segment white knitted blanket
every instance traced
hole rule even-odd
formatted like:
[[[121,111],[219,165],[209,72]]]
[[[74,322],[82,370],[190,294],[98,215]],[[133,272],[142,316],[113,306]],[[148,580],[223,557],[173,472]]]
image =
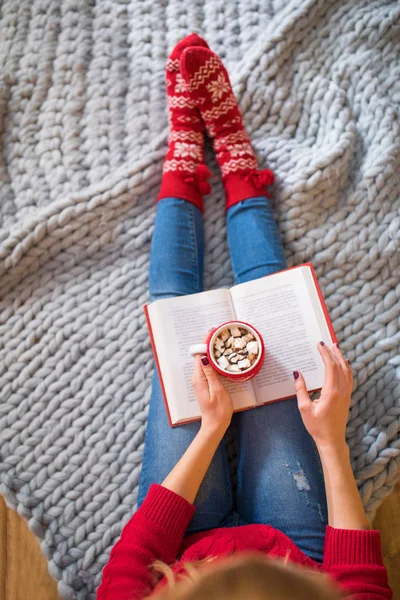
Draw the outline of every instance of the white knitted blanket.
[[[164,72],[166,59],[176,41],[192,31],[200,32],[225,61],[262,169],[269,166],[276,174],[273,201],[289,265],[313,261],[342,347],[355,372],[355,386],[347,433],[359,489],[370,517],[399,478],[400,355],[399,198],[400,6],[396,0],[213,0],[185,2],[174,0],[2,0],[0,23],[1,222],[0,239],[0,490],[9,504],[27,519],[49,561],[49,567],[64,598],[92,599],[111,548],[135,508],[153,363],[141,305],[148,301],[147,280],[150,241],[168,129]],[[210,161],[215,177],[212,196],[206,199],[206,288],[232,284],[232,277],[225,235],[223,195],[215,162]]]

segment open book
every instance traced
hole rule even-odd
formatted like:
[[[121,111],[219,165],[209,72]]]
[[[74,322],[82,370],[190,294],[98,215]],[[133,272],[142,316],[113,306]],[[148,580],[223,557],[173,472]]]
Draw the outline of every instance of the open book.
[[[324,366],[316,345],[321,340],[330,346],[337,341],[311,262],[303,265],[235,286],[183,296],[158,300],[144,307],[152,345],[168,416],[171,426],[199,419],[200,411],[191,382],[195,359],[189,355],[189,346],[201,342],[210,329],[230,320],[244,321],[255,327],[262,335],[265,345],[265,360],[261,371],[251,380],[243,383],[233,382],[219,375],[232,397],[235,412],[291,397],[295,394],[292,370],[300,370],[306,380],[308,391],[314,391],[322,388],[324,377]]]

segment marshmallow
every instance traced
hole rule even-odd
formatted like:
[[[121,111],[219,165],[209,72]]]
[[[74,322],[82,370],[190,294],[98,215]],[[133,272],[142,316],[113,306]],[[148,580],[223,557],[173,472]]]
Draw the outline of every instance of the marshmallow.
[[[240,372],[240,370],[239,366],[235,364],[230,364],[232,365],[228,365],[228,367],[226,369],[227,371],[232,372]]]
[[[247,343],[246,348],[248,350],[249,354],[257,354],[258,352],[258,342],[256,341],[251,341]]]
[[[229,365],[227,358],[225,356],[221,356],[217,361],[220,367],[224,369]]]
[[[241,357],[236,353],[232,353],[228,358],[229,362],[232,363],[237,363],[240,359]]]
[[[221,338],[217,337],[214,342],[215,346],[220,349],[223,349],[224,347],[224,343]]]
[[[230,328],[231,335],[234,337],[239,337],[241,336],[241,332],[240,332],[239,328],[234,326]]]
[[[246,347],[246,341],[241,337],[237,338],[235,338],[233,342],[233,346],[234,350],[240,350]],[[250,341],[249,343],[251,343]]]
[[[225,345],[227,347],[231,347],[233,343],[234,338],[232,337],[234,336],[230,336],[226,342]]]
[[[246,369],[250,367],[251,365],[250,361],[246,358],[242,360],[241,360],[237,363],[240,369]]]

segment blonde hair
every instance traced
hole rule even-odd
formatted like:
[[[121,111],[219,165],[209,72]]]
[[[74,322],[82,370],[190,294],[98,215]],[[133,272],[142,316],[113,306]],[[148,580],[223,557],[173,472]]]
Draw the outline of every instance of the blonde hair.
[[[204,569],[204,565],[215,561],[211,559],[185,564],[183,573],[176,576],[168,565],[157,561],[153,566],[157,573],[166,577],[168,584],[150,596],[152,600],[292,600],[339,600],[345,597],[326,575],[318,571],[305,568],[293,563],[287,563],[288,560],[266,558],[260,554],[252,553],[241,553],[225,559],[219,559],[213,564]]]

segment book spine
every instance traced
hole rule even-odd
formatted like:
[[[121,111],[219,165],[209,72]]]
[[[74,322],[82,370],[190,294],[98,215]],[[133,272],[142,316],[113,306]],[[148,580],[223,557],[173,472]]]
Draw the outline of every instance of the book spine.
[[[168,419],[170,426],[173,427],[173,426],[169,409],[167,397],[163,380],[159,361],[155,343],[152,329],[150,317],[148,309],[148,305],[144,305],[143,309],[148,329],[155,362],[156,367],[164,400],[165,405]]]

